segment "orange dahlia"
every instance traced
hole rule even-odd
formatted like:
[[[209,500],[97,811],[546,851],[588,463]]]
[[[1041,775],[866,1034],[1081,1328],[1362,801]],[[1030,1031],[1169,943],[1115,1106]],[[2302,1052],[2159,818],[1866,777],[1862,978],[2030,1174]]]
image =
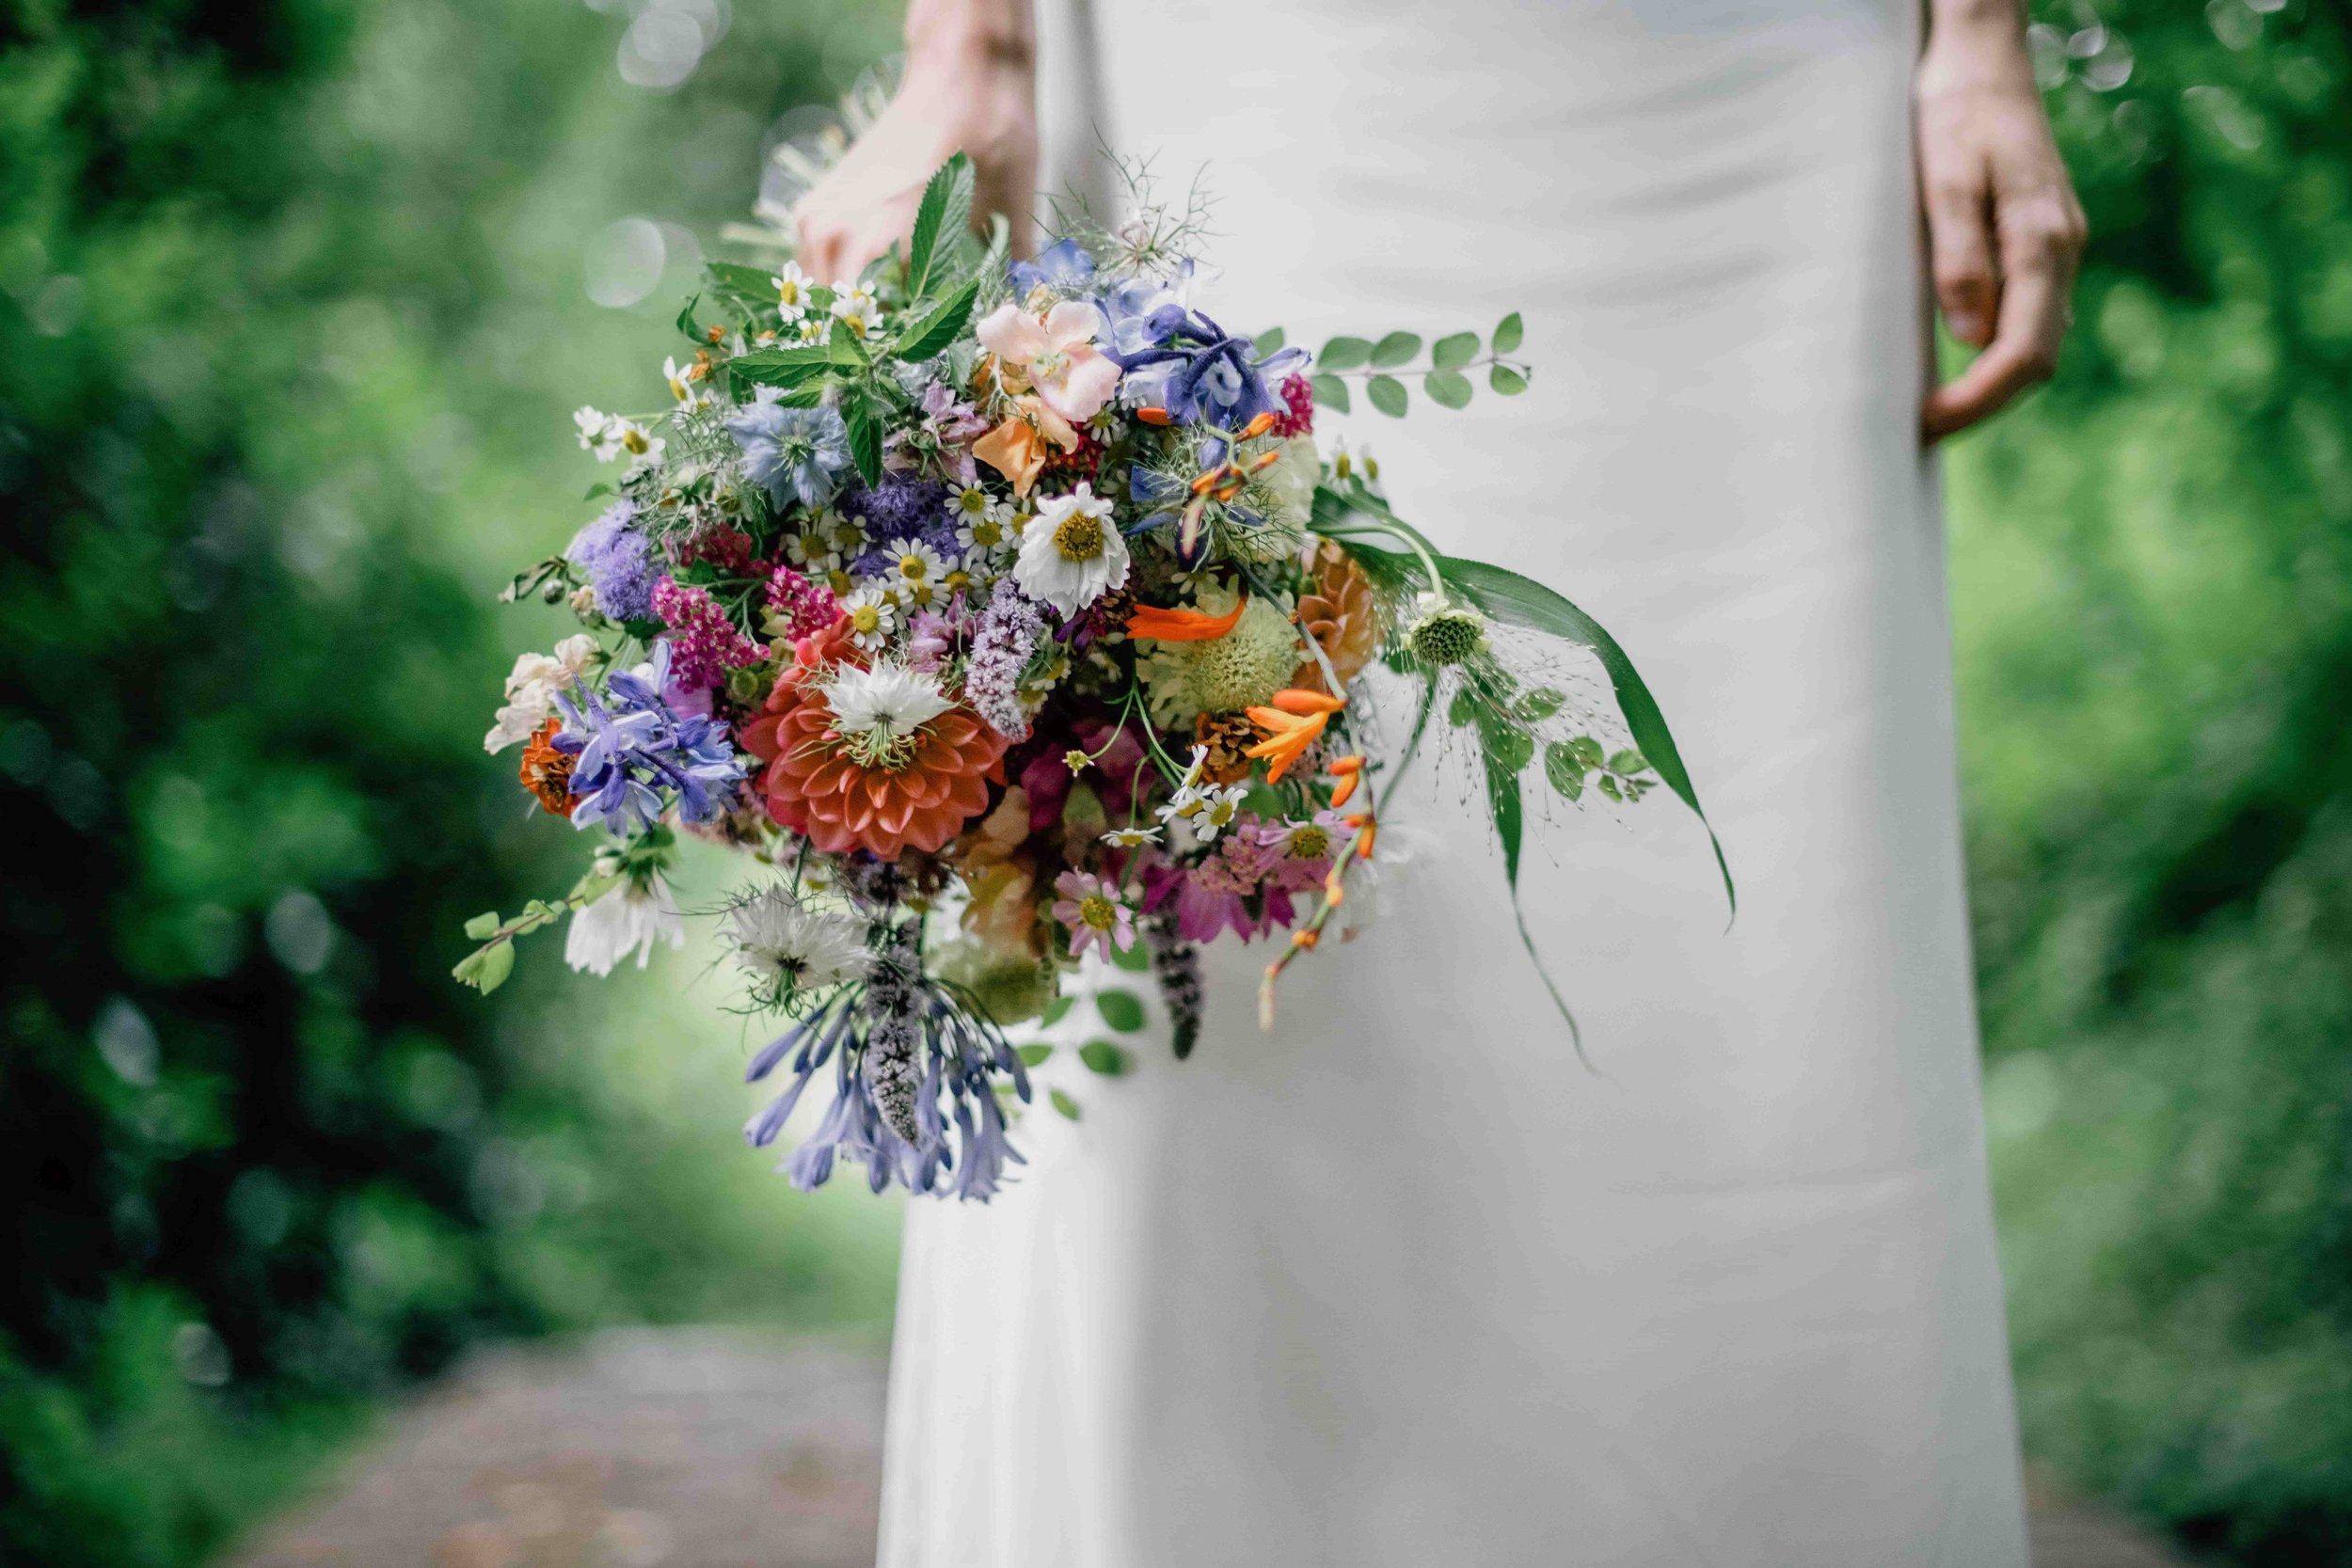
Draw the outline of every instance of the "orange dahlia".
[[[827,673],[843,662],[866,667],[842,622],[796,646],[795,661],[780,676],[760,715],[740,729],[740,743],[767,765],[759,781],[770,816],[828,853],[865,849],[884,860],[895,860],[908,848],[936,853],[987,807],[990,783],[1001,783],[1007,740],[961,703],[930,719],[885,760],[863,760],[843,741],[822,683]]]

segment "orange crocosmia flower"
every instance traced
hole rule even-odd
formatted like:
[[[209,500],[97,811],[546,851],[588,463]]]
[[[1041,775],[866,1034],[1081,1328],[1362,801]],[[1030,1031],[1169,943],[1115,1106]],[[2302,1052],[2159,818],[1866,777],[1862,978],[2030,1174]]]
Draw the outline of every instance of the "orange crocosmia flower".
[[[1015,411],[972,446],[973,454],[997,470],[1012,483],[1016,495],[1025,497],[1031,492],[1054,448],[1073,452],[1081,445],[1076,432],[1068,421],[1032,394],[1013,399]]]
[[[1269,761],[1268,783],[1276,783],[1322,735],[1329,718],[1327,710],[1302,717],[1272,707],[1253,706],[1247,710],[1248,717],[1265,733],[1269,738],[1245,751],[1245,756]]]
[[[1247,607],[1248,597],[1244,594],[1231,611],[1222,615],[1211,615],[1201,611],[1171,608],[1139,607],[1125,624],[1129,636],[1172,641],[1212,641],[1231,632]]]

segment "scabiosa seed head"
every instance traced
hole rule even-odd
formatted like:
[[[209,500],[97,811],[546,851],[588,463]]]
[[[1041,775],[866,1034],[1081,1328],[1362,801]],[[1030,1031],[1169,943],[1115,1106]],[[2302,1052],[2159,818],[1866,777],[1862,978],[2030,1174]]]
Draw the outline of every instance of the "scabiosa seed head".
[[[1407,643],[1416,659],[1432,669],[1459,665],[1475,656],[1486,647],[1485,619],[1477,610],[1463,605],[1436,600],[1424,594],[1422,612],[1406,629]]]

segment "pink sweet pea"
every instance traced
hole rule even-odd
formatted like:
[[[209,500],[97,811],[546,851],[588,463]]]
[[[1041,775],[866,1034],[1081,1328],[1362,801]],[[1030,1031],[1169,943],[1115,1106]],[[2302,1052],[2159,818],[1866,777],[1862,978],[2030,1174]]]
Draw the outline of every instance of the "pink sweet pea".
[[[1091,341],[1104,326],[1097,308],[1085,301],[1058,301],[1040,319],[1009,302],[999,307],[975,326],[977,340],[1006,367],[1025,372],[1042,404],[1074,425],[1091,418],[1113,396],[1121,373],[1119,365],[1101,353]]]

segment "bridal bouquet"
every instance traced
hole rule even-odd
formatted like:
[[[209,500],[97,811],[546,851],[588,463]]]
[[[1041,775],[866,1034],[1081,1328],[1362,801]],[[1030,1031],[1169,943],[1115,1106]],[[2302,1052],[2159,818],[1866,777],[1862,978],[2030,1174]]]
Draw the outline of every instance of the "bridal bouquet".
[[[784,1021],[748,1070],[783,1087],[746,1132],[764,1146],[819,1079],[833,1102],[786,1167],[803,1189],[826,1181],[837,1158],[863,1163],[871,1185],[985,1199],[1017,1159],[1008,1128],[1042,1046],[1016,1047],[1005,1030],[1068,1006],[1061,988],[1087,954],[1156,974],[1181,1058],[1199,1035],[1201,943],[1266,942],[1263,1017],[1284,967],[1359,921],[1381,873],[1383,810],[1429,733],[1454,731],[1473,752],[1515,902],[1528,790],[1634,802],[1659,782],[1697,808],[1660,712],[1613,639],[1563,597],[1502,568],[1445,556],[1387,506],[1373,464],[1317,445],[1317,405],[1347,407],[1352,377],[1375,409],[1403,413],[1412,374],[1433,403],[1459,408],[1479,368],[1501,395],[1525,388],[1518,319],[1423,345],[1413,334],[1332,339],[1314,359],[1273,332],[1237,337],[1190,300],[1192,225],[1149,210],[1110,232],[1080,221],[1034,261],[1008,261],[1004,221],[986,243],[971,230],[971,169],[958,157],[927,186],[909,245],[853,278],[818,282],[795,265],[714,264],[677,321],[691,348],[665,362],[658,414],[577,413],[580,444],[622,472],[566,551],[518,575],[507,596],[567,603],[585,629],[516,663],[487,747],[521,747],[519,781],[544,810],[596,838],[592,863],[567,896],[475,919],[457,978],[488,991],[509,974],[516,937],[569,917],[567,959],[599,974],[682,932],[664,878],[682,832],[739,848],[756,870],[718,914],[754,1010]],[[1615,702],[1580,693],[1579,661],[1604,675]],[[1089,1046],[1089,1066],[1118,1071],[1117,1048]]]

